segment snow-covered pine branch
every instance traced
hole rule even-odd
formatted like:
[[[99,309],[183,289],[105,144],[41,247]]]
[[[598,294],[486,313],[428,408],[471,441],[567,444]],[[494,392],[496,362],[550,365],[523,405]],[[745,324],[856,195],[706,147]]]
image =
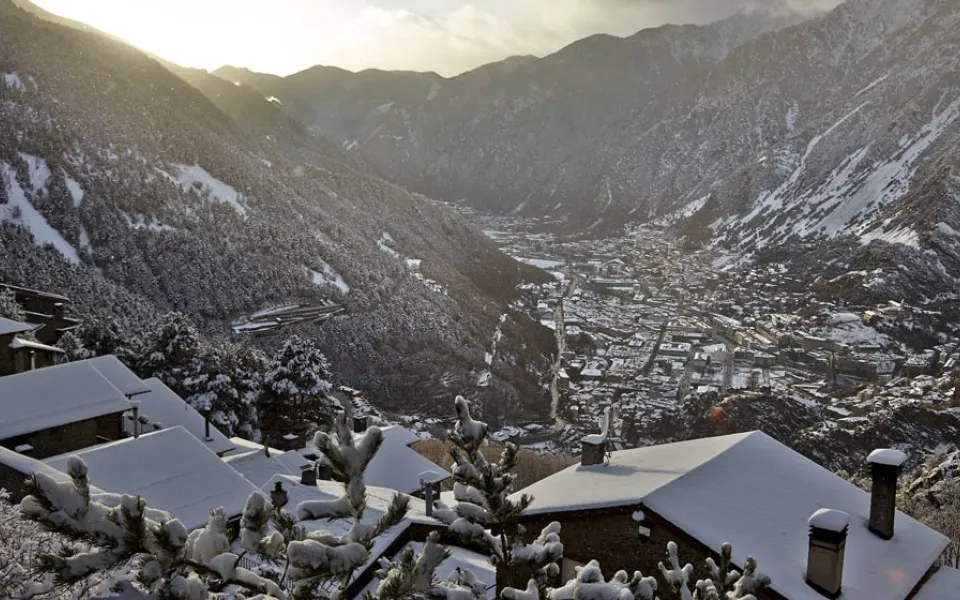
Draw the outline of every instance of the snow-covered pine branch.
[[[498,571],[498,578],[508,582],[522,581],[531,576],[542,586],[560,571],[557,563],[562,556],[563,548],[559,538],[560,523],[550,523],[532,544],[523,542],[524,528],[517,522],[521,514],[529,505],[532,498],[523,495],[517,502],[509,498],[515,476],[512,472],[517,464],[517,446],[508,443],[496,464],[487,461],[480,449],[486,441],[488,428],[486,423],[476,420],[471,416],[469,402],[460,395],[455,400],[457,420],[450,436],[453,446],[450,452],[454,462],[454,493],[457,503],[453,511],[443,507],[435,513],[439,518],[448,522],[452,532],[468,543],[485,548],[489,552]]]
[[[305,539],[291,541],[287,547],[288,578],[294,583],[294,597],[316,597],[317,583],[333,579],[338,585],[337,597],[345,591],[355,572],[370,560],[369,552],[376,538],[401,522],[406,515],[409,499],[404,494],[395,494],[386,512],[374,523],[363,523],[366,506],[366,489],[363,474],[383,442],[383,434],[377,426],[370,428],[355,442],[352,429],[352,416],[349,407],[335,415],[332,433],[318,432],[314,438],[314,444],[331,470],[334,479],[344,484],[344,495],[333,501],[304,501],[295,508],[299,520],[318,520],[351,519],[351,527],[343,536],[324,531],[306,533]]]
[[[86,466],[80,458],[72,457],[68,462],[70,481],[57,481],[45,473],[35,473],[30,482],[30,494],[22,500],[20,507],[23,516],[44,526],[48,531],[59,534],[84,546],[83,551],[75,553],[45,553],[38,556],[38,570],[52,574],[58,583],[75,584],[128,564],[137,564],[135,573],[131,576],[142,591],[162,597],[186,600],[207,600],[211,591],[236,588],[280,600],[285,600],[285,595],[276,583],[239,567],[239,557],[231,552],[226,517],[222,509],[213,511],[206,526],[188,534],[182,523],[164,512],[147,508],[141,497],[121,495],[116,506],[108,506],[91,496]]]

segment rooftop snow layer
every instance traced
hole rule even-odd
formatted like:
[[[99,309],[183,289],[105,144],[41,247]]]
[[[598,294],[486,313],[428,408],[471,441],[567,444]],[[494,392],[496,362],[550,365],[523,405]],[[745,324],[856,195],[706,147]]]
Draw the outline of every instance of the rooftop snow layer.
[[[808,550],[808,517],[819,508],[829,508],[850,514],[842,596],[847,600],[898,600],[906,598],[936,560],[948,542],[944,536],[901,513],[897,513],[894,539],[886,541],[868,531],[870,495],[761,432],[753,432],[699,467],[652,492],[643,499],[643,504],[666,518],[704,544],[718,552],[725,541],[733,545],[736,563],[742,565],[745,557],[752,554],[760,559],[760,570],[773,578],[772,589],[792,600],[822,600],[822,596],[806,584],[804,579]]]
[[[956,600],[960,595],[960,570],[948,567],[940,567],[924,585],[913,599],[916,600]]]
[[[87,361],[78,361],[0,378],[0,414],[4,415],[0,423],[0,439],[7,438],[127,410],[131,405],[124,395]]]
[[[151,388],[125,365],[115,355],[105,355],[81,361],[88,363],[92,366],[123,394],[128,397],[150,392]]]
[[[899,467],[907,460],[906,454],[900,450],[890,449],[877,449],[868,454],[868,462],[872,464],[878,464]]]
[[[218,455],[236,447],[221,431],[211,424],[209,428],[210,440],[206,440],[206,421],[204,417],[157,378],[151,378],[144,381],[150,391],[136,397],[141,403],[139,414],[150,421],[141,429],[149,432],[152,424],[161,424],[163,429],[179,426],[183,427],[196,438]],[[129,428],[132,424],[125,420],[125,428]]]
[[[6,335],[22,333],[36,330],[41,326],[0,317],[0,335]]]
[[[819,509],[812,514],[808,520],[809,527],[835,532],[842,532],[848,527],[850,520],[850,515],[842,511],[825,509]]]
[[[31,340],[16,337],[8,346],[12,349],[27,348],[61,354],[65,353],[62,349],[44,344]]]
[[[616,452],[612,452],[609,464],[590,466],[574,465],[521,491],[535,498],[525,514],[534,514],[621,506],[635,504],[647,494],[687,473],[735,444],[749,434],[738,434]]]
[[[149,507],[166,511],[182,521],[189,530],[205,525],[212,508],[223,507],[229,516],[242,514],[247,498],[257,488],[223,461],[184,428],[180,426],[51,458],[44,462],[55,468],[65,471],[68,458],[75,455],[83,459],[87,465],[91,482],[107,492],[142,495]]]
[[[772,589],[791,600],[821,600],[821,596],[804,582],[808,544],[808,517],[820,508],[829,508],[850,514],[843,595],[846,600],[903,600],[920,581],[949,541],[942,535],[898,511],[894,539],[886,541],[868,531],[870,495],[759,431],[612,453],[610,464],[586,467],[575,465],[521,491],[535,496],[530,512],[542,513],[606,507],[643,505],[718,553],[725,542],[731,543],[739,566],[748,554],[760,558],[759,569],[773,579]]]
[[[310,463],[296,451],[283,452],[279,451],[271,452],[270,456],[266,455],[262,447],[258,449],[250,449],[224,457],[224,461],[254,484],[262,487],[276,475],[293,476],[300,476],[302,466]]]
[[[419,440],[416,434],[402,427],[394,425],[382,428],[384,439],[382,446],[368,466],[364,474],[365,481],[371,485],[395,490],[409,494],[421,490],[420,473],[432,471],[442,475],[434,481],[442,481],[450,477],[449,472],[409,447],[409,445]],[[315,450],[311,443],[308,447],[308,451]]]

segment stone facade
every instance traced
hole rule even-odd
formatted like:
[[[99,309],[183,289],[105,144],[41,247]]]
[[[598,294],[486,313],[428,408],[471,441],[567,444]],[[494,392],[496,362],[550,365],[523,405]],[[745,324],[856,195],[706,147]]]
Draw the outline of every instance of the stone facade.
[[[694,567],[695,579],[706,578],[704,563],[707,557],[719,558],[716,554],[665,519],[645,507],[629,506],[614,508],[534,515],[523,517],[523,523],[531,540],[537,536],[542,528],[554,520],[562,523],[561,538],[564,545],[565,568],[575,564],[584,564],[594,559],[598,561],[606,578],[611,578],[619,569],[631,573],[639,569],[645,576],[654,576],[662,583],[658,566],[660,562],[667,562],[666,545],[673,540],[678,546],[678,555],[682,564],[691,563]],[[778,593],[758,594],[758,600],[784,600]],[[639,509],[645,517],[642,522],[635,521],[633,515]],[[639,534],[640,525],[649,530],[649,536]],[[762,557],[758,557],[761,571],[763,570]]]
[[[1,440],[0,445],[12,450],[21,445],[28,444],[34,448],[30,456],[40,459],[86,448],[109,441],[117,440],[123,438],[122,421],[122,413],[113,413],[31,433]]]

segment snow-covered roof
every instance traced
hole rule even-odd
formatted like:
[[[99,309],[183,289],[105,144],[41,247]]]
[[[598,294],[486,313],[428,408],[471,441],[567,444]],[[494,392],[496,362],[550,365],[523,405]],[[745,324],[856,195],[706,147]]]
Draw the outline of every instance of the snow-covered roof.
[[[0,317],[0,335],[4,335],[17,334],[36,330],[42,326],[13,320],[4,317]]]
[[[300,476],[301,472],[300,467],[310,462],[295,451],[282,452],[278,451],[272,451],[269,457],[264,453],[262,446],[258,449],[250,450],[240,453],[236,453],[225,456],[223,460],[247,479],[258,486],[263,486],[276,475]]]
[[[0,414],[4,415],[0,423],[0,439],[7,438],[113,413],[122,412],[130,408],[130,404],[126,397],[87,361],[78,361],[8,376],[0,378]]]
[[[35,341],[17,337],[15,337],[13,341],[9,344],[9,348],[14,349],[27,348],[60,354],[65,353],[62,349]]]
[[[127,397],[146,393],[152,391],[150,387],[126,366],[115,355],[104,355],[79,362],[87,362],[100,372],[104,377]]]
[[[940,567],[923,586],[918,592],[913,600],[956,600],[960,595],[960,570],[948,567]]]
[[[450,477],[449,471],[427,459],[408,446],[420,439],[415,433],[401,426],[394,425],[381,428],[384,436],[384,442],[364,473],[364,479],[369,485],[387,488],[409,494],[417,492],[421,489],[420,474],[431,470],[443,476],[434,481],[442,481]],[[305,452],[317,452],[311,441]],[[357,439],[364,434],[355,434]]]
[[[748,434],[738,434],[616,452],[612,453],[609,464],[593,466],[573,465],[522,490],[535,498],[525,514],[547,513],[621,506],[635,504],[648,493],[674,480],[734,445]]]
[[[181,425],[195,437],[217,454],[221,454],[235,448],[234,444],[211,423],[210,428],[210,440],[206,439],[206,423],[204,417],[157,378],[151,378],[143,381],[150,390],[146,393],[138,395],[136,399],[141,402],[139,415],[148,419],[149,423],[141,426],[141,431],[152,431],[152,424],[161,424],[163,429]],[[124,424],[126,429],[132,429],[132,423],[126,420]]]
[[[225,463],[204,444],[182,427],[178,426],[134,438],[130,438],[47,459],[46,463],[59,470],[66,470],[69,456],[80,456],[87,465],[91,482],[107,492],[142,495],[149,507],[166,511],[182,521],[189,530],[204,525],[212,508],[223,507],[229,516],[242,514],[248,495],[257,488],[235,470]]]
[[[846,600],[903,600],[919,582],[948,542],[944,536],[898,511],[893,540],[885,541],[868,530],[870,495],[759,431],[613,453],[610,465],[572,467],[523,490],[545,500],[534,499],[533,512],[547,512],[577,508],[642,504],[716,552],[725,541],[732,544],[739,565],[748,554],[759,558],[760,570],[772,577],[774,590],[790,600],[822,600],[821,596],[804,582],[808,544],[808,518],[821,507],[846,512],[850,517],[844,567],[843,596]]]

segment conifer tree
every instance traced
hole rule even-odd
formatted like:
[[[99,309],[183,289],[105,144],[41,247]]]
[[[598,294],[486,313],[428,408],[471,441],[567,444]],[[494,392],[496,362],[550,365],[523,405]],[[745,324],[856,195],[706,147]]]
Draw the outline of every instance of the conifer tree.
[[[460,395],[455,400],[457,420],[449,436],[453,444],[451,453],[454,463],[454,494],[457,504],[453,510],[441,510],[437,512],[439,517],[449,522],[451,531],[469,543],[485,548],[497,570],[498,587],[521,585],[529,578],[544,592],[550,580],[559,573],[558,562],[562,556],[563,546],[559,539],[560,525],[555,522],[547,525],[533,543],[528,544],[523,541],[525,530],[517,521],[533,499],[523,494],[517,501],[509,498],[515,476],[512,472],[517,465],[517,446],[507,443],[498,463],[487,462],[480,449],[486,441],[488,429],[487,424],[472,418],[468,401]]]
[[[6,318],[11,320],[23,322],[25,318],[22,307],[17,301],[14,293],[7,288],[0,288],[0,317]]]
[[[335,405],[327,396],[327,392],[332,388],[329,364],[326,358],[311,341],[294,336],[286,341],[273,360],[270,369],[263,375],[263,395],[261,399],[261,428],[273,439],[291,433],[300,434],[309,424],[328,426]]]

